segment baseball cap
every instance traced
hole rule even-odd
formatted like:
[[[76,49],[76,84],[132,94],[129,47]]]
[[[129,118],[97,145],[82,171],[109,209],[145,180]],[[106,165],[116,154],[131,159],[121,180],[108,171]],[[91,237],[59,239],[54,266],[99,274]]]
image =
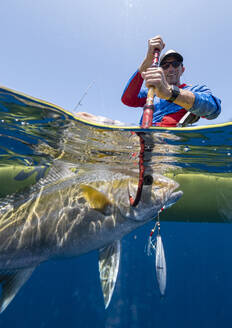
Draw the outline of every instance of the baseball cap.
[[[164,60],[171,56],[173,56],[177,58],[177,60],[180,60],[178,61],[183,62],[183,56],[176,51],[172,49],[169,50],[163,54],[160,58],[160,65],[161,65],[163,61],[164,63]]]

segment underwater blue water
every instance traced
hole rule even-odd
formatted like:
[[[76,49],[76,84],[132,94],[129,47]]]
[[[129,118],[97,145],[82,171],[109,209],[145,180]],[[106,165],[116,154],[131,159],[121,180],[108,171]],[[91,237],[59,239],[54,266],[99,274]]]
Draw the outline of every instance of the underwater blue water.
[[[232,278],[232,225],[228,223],[191,223],[161,222],[161,230],[167,262],[167,287],[165,296],[161,298],[156,279],[154,256],[147,257],[145,250],[148,236],[155,223],[150,223],[127,236],[122,240],[122,254],[117,284],[109,308],[105,311],[98,271],[98,252],[96,251],[77,258],[43,263],[34,271],[31,277],[5,311],[0,316],[0,328],[13,328],[17,327],[28,328],[94,327],[99,328],[151,328],[158,327],[165,328],[176,327],[181,328],[230,327],[232,323],[231,298]],[[66,123],[57,116],[53,119],[47,108],[43,111],[40,106],[28,108],[28,104],[11,94],[7,95],[3,92],[0,96],[0,100],[5,109],[2,115],[4,122],[0,122],[0,153],[2,166],[12,165],[49,165],[52,161],[52,154],[41,156],[34,149],[34,145],[42,141],[58,149],[59,135],[62,135]],[[183,134],[183,145],[191,143],[191,151],[171,153],[171,162],[186,170],[231,173],[231,133],[231,129],[217,131],[211,137],[210,132],[205,136],[199,133],[188,135]],[[121,153],[101,152],[104,142],[99,146],[97,137],[93,138],[88,129],[84,129],[78,137],[93,143],[88,154],[98,164],[100,160],[107,163],[114,155],[114,166],[121,165]],[[76,139],[72,136],[72,147],[66,146],[66,152],[75,153],[76,159],[83,155],[75,146]],[[170,139],[170,145],[180,145],[180,139]],[[207,143],[208,148],[202,147],[202,140]],[[28,118],[29,125],[20,125]],[[51,117],[52,124],[47,117]],[[220,143],[223,138],[225,144]],[[44,118],[45,125],[41,124]]]
[[[28,328],[67,327],[71,328],[78,327],[123,327],[177,327],[181,328],[188,327],[192,328],[199,327],[229,327],[232,321],[231,300],[232,284],[231,280],[232,272],[231,253],[232,245],[232,226],[227,224],[161,223],[161,230],[166,254],[167,268],[167,286],[166,295],[161,299],[155,277],[154,258],[146,256],[144,249],[152,224],[137,230],[123,240],[123,246],[122,258],[117,285],[109,308],[105,311],[98,277],[97,252],[93,252],[82,257],[71,259],[46,263],[39,266],[30,279],[4,313],[0,317],[0,327],[19,327]]]

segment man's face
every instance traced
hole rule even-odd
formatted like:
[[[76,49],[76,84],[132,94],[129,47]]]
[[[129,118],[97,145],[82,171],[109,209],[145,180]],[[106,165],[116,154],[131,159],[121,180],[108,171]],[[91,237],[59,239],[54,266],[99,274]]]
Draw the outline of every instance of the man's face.
[[[169,84],[173,84],[178,86],[180,83],[180,78],[183,73],[185,69],[181,63],[180,64],[178,67],[173,67],[173,65],[169,65],[169,67],[167,67],[169,63],[174,63],[174,66],[177,65],[178,60],[177,59],[175,56],[170,56],[163,62],[161,67],[162,67],[167,81]]]

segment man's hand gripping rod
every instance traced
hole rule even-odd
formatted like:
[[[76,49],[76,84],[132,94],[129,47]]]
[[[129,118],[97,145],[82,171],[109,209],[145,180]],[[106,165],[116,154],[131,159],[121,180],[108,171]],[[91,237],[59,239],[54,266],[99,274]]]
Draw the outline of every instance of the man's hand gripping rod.
[[[154,101],[155,89],[152,85],[151,87],[149,87],[146,103],[143,109],[143,117],[142,121],[141,128],[148,128],[152,126],[153,119],[154,105]],[[159,59],[160,51],[157,49],[155,49],[154,56],[154,61],[151,67],[158,67],[159,65]]]

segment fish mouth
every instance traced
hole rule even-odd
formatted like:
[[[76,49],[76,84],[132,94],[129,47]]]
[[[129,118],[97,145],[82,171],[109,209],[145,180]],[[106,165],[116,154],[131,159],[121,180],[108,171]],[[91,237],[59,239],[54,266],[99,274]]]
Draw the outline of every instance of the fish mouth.
[[[142,222],[144,223],[156,218],[160,211],[167,209],[173,205],[182,197],[183,193],[181,190],[177,190],[179,184],[172,180],[172,184],[166,187],[162,187],[151,186],[149,193],[144,190],[148,186],[143,186],[143,190],[142,193],[141,198],[137,206],[133,207],[132,205],[130,208],[130,216],[133,221]],[[171,181],[171,180],[165,177],[162,177],[163,182]],[[156,190],[158,190],[158,195],[157,197]],[[151,198],[148,201],[147,198]]]
[[[175,204],[183,195],[183,192],[180,190],[176,191],[173,191],[168,197],[167,201],[164,204],[160,203],[157,207],[157,204],[156,204],[149,209],[144,209],[142,215],[135,216],[134,220],[138,222],[140,221],[141,222],[145,223],[151,221],[151,220],[156,218],[160,212],[169,208]]]
[[[166,209],[170,207],[176,203],[183,195],[183,192],[180,190],[173,192],[172,193],[169,199],[168,200],[165,204],[163,208]]]
[[[178,191],[173,191],[168,197],[167,201],[162,205],[163,204],[160,204],[157,209],[157,205],[156,205],[150,209],[151,210],[147,213],[144,221],[147,222],[151,220],[151,219],[155,219],[161,211],[165,210],[169,208],[175,204],[183,195],[183,192],[180,190],[176,190]]]

